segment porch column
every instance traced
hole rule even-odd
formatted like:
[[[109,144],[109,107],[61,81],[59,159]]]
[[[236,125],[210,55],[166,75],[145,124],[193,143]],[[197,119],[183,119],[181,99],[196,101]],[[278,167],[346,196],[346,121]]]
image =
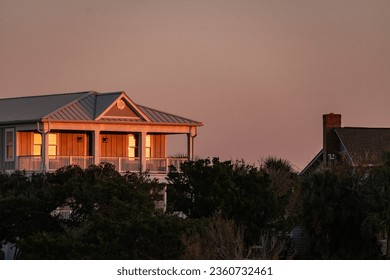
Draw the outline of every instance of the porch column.
[[[142,132],[140,133],[139,134],[139,149],[141,168],[141,172],[145,172],[146,170],[146,162],[147,164],[146,157],[146,137],[147,133],[146,132]]]
[[[42,136],[42,151],[41,155],[42,159],[42,171],[48,171],[50,167],[49,164],[49,157],[48,155],[49,149],[48,145],[49,141],[49,134],[48,132],[46,133],[41,134]]]
[[[188,133],[187,136],[187,156],[189,161],[192,161],[194,158],[194,138],[191,133]]]
[[[94,130],[92,133],[92,145],[93,159],[93,163],[96,165],[100,164],[100,130]]]

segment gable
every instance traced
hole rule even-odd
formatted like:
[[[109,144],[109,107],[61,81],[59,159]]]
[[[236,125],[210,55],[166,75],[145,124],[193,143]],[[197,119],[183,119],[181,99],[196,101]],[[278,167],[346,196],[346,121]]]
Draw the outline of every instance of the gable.
[[[107,117],[111,118],[115,117],[122,118],[129,118],[136,119],[134,118],[140,119],[140,118],[134,110],[135,109],[130,108],[129,104],[122,98],[118,99],[115,103],[106,113],[101,116],[102,118]]]

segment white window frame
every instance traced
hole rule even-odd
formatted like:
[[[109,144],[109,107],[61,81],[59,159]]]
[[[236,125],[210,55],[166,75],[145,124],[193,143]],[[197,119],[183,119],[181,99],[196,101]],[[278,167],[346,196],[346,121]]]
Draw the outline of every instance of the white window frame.
[[[4,138],[4,156],[6,162],[14,162],[15,160],[15,139],[15,129],[13,128],[8,128],[3,131],[5,131]],[[11,143],[12,149],[12,156],[10,157],[8,157],[8,149],[9,145],[7,142],[7,135],[10,131],[12,134],[12,145]]]

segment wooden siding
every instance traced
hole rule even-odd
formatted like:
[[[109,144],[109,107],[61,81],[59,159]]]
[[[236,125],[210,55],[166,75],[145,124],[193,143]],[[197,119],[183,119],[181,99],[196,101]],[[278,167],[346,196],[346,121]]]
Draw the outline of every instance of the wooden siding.
[[[151,157],[154,158],[165,158],[166,156],[165,150],[166,144],[166,137],[165,135],[161,135],[155,134],[157,135],[151,135]]]
[[[101,151],[100,149],[101,157],[128,157],[128,134],[116,134],[104,133],[100,135]],[[165,147],[166,143],[166,139],[165,135],[155,135],[151,135],[151,158],[162,158],[166,157],[166,149]],[[103,140],[103,137],[107,139],[105,143]]]
[[[101,157],[127,157],[128,147],[128,134],[112,134],[104,133],[100,135],[100,147],[101,147],[100,151]],[[107,140],[103,142],[103,138]]]
[[[91,155],[90,148],[90,138],[87,133],[67,132],[56,132],[57,138],[57,156],[86,156]],[[34,134],[35,132],[29,131],[17,132],[17,148],[18,156],[30,156],[34,154]],[[78,137],[82,137],[82,141],[78,141]]]
[[[18,156],[26,156],[33,155],[33,142],[34,132],[17,132],[17,148]]]
[[[57,152],[59,156],[86,156],[91,155],[90,150],[90,138],[88,134],[80,132],[81,133],[73,132],[62,132],[57,134]],[[82,140],[78,140],[79,137]]]

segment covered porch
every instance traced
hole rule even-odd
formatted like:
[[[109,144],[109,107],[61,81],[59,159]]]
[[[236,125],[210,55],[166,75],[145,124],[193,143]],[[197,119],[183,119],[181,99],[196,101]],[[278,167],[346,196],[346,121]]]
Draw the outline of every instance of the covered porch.
[[[70,130],[70,124],[64,123],[48,123],[35,124],[35,130],[26,127],[16,130],[16,152],[15,169],[24,170],[29,172],[54,171],[62,167],[70,165],[77,165],[82,168],[86,168],[91,165],[107,162],[113,164],[118,172],[148,172],[152,174],[167,174],[171,165],[180,171],[180,165],[185,161],[192,160],[194,156],[194,139],[196,135],[196,127],[170,127],[166,126],[160,127],[151,126],[146,129],[141,126],[135,127],[120,125],[99,124],[100,129],[96,129],[96,125],[84,124],[84,128],[91,128],[87,130]],[[186,150],[177,157],[167,156],[167,138],[171,135],[180,135],[186,135]]]

